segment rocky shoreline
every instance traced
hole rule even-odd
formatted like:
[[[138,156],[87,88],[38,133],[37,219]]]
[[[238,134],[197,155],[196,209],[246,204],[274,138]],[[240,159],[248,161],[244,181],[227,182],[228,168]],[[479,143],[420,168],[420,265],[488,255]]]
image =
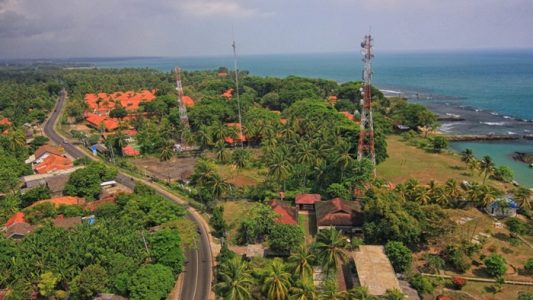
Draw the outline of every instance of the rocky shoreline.
[[[450,141],[488,141],[509,140],[518,140],[522,138],[521,136],[517,135],[501,135],[487,134],[465,135],[458,134],[455,134],[451,135],[447,135],[447,139]]]
[[[533,153],[515,152],[513,155],[513,159],[518,160],[525,163],[530,164],[530,165],[533,164]]]

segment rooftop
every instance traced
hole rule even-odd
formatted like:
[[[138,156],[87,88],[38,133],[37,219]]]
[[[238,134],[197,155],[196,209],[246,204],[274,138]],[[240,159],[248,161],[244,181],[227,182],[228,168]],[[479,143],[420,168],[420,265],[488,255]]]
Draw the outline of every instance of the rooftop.
[[[126,156],[136,156],[140,155],[140,152],[132,146],[130,145],[128,145],[122,148],[123,155],[124,154]]]
[[[298,204],[313,204],[321,200],[321,195],[319,194],[297,194],[295,198],[295,203]]]
[[[340,198],[335,198],[328,201],[320,201],[315,203],[317,226],[361,226],[363,221],[363,217],[359,201],[346,201]]]
[[[274,212],[275,212],[280,216],[275,220],[276,222],[277,223],[282,224],[297,225],[298,223],[298,213],[296,209],[296,208],[290,206],[282,202],[273,199],[270,204],[270,205]]]
[[[194,100],[189,96],[183,96],[181,100],[182,100],[183,104],[187,107],[193,107],[195,104]]]
[[[43,155],[47,153],[49,154],[53,154],[61,156],[64,154],[64,149],[61,147],[54,146],[46,144],[47,145],[43,145],[36,150],[34,154],[36,159],[38,159]]]
[[[20,223],[24,223],[25,221],[25,214],[22,212],[17,212],[10,218],[8,220],[5,224],[4,227],[7,227],[5,228],[12,226],[13,224]]]
[[[51,154],[42,160],[42,162],[34,166],[34,169],[37,173],[42,174],[51,172],[55,171],[68,169],[73,167],[73,162],[69,159],[63,156],[58,155],[54,154]]]
[[[370,294],[377,296],[384,295],[387,290],[396,289],[401,290],[400,286],[392,266],[384,251],[384,247],[380,245],[361,245],[357,251],[351,252],[355,263],[357,273],[361,286],[367,287]]]

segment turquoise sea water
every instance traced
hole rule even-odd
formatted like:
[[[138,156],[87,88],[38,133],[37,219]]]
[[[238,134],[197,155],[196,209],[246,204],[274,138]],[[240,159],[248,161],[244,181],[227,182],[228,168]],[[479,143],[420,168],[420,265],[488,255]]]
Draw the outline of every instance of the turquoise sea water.
[[[398,92],[414,101],[422,103],[441,115],[458,115],[464,118],[464,122],[451,122],[442,124],[441,130],[456,133],[487,133],[521,135],[533,135],[533,50],[500,50],[417,53],[381,53],[377,50],[374,62],[374,82],[379,88]],[[266,55],[242,55],[239,60],[240,69],[248,70],[254,75],[282,77],[292,75],[333,79],[341,82],[361,79],[361,63],[359,53],[349,53]],[[139,58],[83,59],[100,67],[148,67],[170,72],[177,64],[187,70],[214,69],[220,66],[232,67],[232,57],[202,57],[180,58],[159,57]],[[453,148],[459,150],[469,147],[473,149],[477,156],[491,155],[498,164],[507,165],[513,168],[518,182],[533,188],[533,170],[522,164],[512,160],[511,155],[516,151],[533,152],[533,142],[522,141],[506,143],[453,143]]]

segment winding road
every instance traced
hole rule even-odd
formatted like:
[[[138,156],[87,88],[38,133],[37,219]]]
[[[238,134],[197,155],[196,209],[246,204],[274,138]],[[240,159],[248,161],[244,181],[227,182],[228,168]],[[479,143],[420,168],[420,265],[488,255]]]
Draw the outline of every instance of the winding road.
[[[198,249],[186,251],[186,262],[181,291],[180,300],[207,300],[210,296],[212,277],[212,264],[213,260],[209,238],[209,231],[201,217],[195,210],[189,207],[186,217],[197,224],[200,235],[200,239]],[[64,147],[66,152],[75,159],[83,157],[88,157],[93,160],[97,159],[87,152],[70,143],[67,139],[55,131],[55,125],[60,115],[66,100],[66,90],[60,92],[59,98],[53,111],[44,126],[44,133],[48,137],[55,143]],[[134,188],[135,183],[142,183],[152,188],[158,193],[168,199],[181,205],[187,205],[186,201],[171,193],[160,186],[142,178],[135,177],[119,171],[116,181],[130,188]]]

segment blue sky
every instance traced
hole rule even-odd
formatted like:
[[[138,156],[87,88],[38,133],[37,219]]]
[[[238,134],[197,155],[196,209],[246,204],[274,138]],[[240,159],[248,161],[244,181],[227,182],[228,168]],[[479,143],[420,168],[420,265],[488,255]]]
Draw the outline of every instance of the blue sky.
[[[235,32],[240,54],[302,53],[359,51],[358,45],[363,35],[370,30],[375,37],[376,48],[381,51],[408,50],[429,50],[487,48],[533,48],[533,1],[527,0],[281,0],[0,0],[0,58],[90,57],[101,56],[191,56],[231,54],[232,26]]]

